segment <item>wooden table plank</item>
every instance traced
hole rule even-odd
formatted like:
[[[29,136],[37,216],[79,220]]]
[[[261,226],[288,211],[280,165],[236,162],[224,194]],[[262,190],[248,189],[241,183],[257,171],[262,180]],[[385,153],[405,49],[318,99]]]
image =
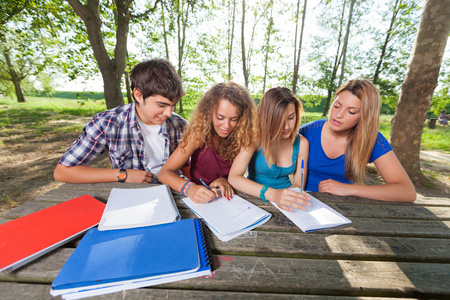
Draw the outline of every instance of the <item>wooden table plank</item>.
[[[352,224],[317,231],[318,234],[340,234],[349,235],[357,233],[360,235],[367,235],[404,237],[439,238],[450,237],[450,221],[430,220],[419,220],[389,219],[365,218],[351,217]],[[272,215],[271,219],[265,224],[257,228],[257,230],[279,231],[286,232],[302,232],[300,229],[281,213],[277,213]],[[30,202],[4,213],[2,218],[7,219],[14,219],[57,204],[46,202]],[[183,209],[179,209],[182,218],[196,218],[196,215],[188,209]]]
[[[198,300],[209,299],[229,299],[238,300],[259,299],[264,300],[277,299],[284,300],[295,299],[314,300],[381,300],[411,300],[414,298],[395,298],[365,297],[309,295],[282,294],[264,293],[234,292],[202,291],[170,289],[159,289],[155,286],[154,288],[145,288],[130,290],[92,297],[88,297],[83,299],[112,300],[121,300],[125,299],[130,300],[155,299],[194,299]],[[56,299],[49,294],[50,286],[48,285],[20,284],[16,283],[0,283],[0,288],[2,300],[19,300],[40,299],[44,300]]]
[[[450,239],[431,239],[363,236],[333,235],[271,232],[259,231],[251,231],[228,242],[222,242],[210,231],[209,238],[213,253],[222,254],[288,257],[305,258],[338,259],[367,260],[376,260],[422,262],[435,262],[450,263]]]
[[[416,201],[412,203],[400,203],[380,201],[352,196],[338,196],[326,193],[311,192],[310,194],[322,201],[326,201],[328,203],[347,203],[364,204],[371,203],[369,204],[390,205],[413,206],[420,206],[427,205],[432,206],[436,205],[441,206],[450,206],[450,202],[449,198],[433,197],[425,197],[419,195]],[[103,191],[109,194],[112,188],[143,188],[155,185],[153,184],[143,184],[111,182],[112,183],[92,184],[71,184],[67,183],[59,187],[60,190],[69,190],[84,191],[88,193],[88,191]],[[261,200],[256,197],[251,196],[237,190],[236,193],[246,199],[253,199],[256,201],[261,202]],[[171,190],[176,196],[180,195],[179,191]]]
[[[375,204],[331,203],[324,200],[328,205],[342,214],[349,218],[354,217],[370,217],[398,219],[446,220],[450,220],[450,206],[422,206],[386,205],[379,201]],[[109,191],[90,190],[78,189],[63,189],[59,188],[37,198],[37,201],[59,202],[66,201],[85,194],[88,194],[101,201],[106,202],[109,196]],[[260,200],[254,197],[246,197],[248,201],[272,213],[280,213],[273,205],[264,203]],[[176,201],[178,208],[187,208],[187,206],[175,196]]]
[[[366,261],[334,260],[244,256],[215,256],[215,260],[220,263],[215,277],[209,279],[201,278],[186,280],[160,285],[163,288],[171,288],[197,290],[216,290],[221,291],[265,293],[330,295],[353,296],[426,297],[443,298],[450,297],[450,291],[447,286],[450,278],[450,264]],[[30,283],[45,283],[50,284],[59,272],[62,266],[74,249],[63,248],[50,255],[46,256],[14,272],[0,274],[0,281],[6,281]]]

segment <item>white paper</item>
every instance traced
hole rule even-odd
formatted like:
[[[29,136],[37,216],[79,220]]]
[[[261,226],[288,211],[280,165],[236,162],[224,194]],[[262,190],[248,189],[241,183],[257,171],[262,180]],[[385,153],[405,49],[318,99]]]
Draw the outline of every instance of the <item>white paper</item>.
[[[266,222],[270,219],[271,214],[258,207],[237,195],[236,195],[229,201],[222,197],[214,198],[211,202],[204,204],[199,204],[195,203],[188,197],[181,200],[198,216],[204,219],[208,227],[214,232],[217,237],[223,241],[228,241]]]
[[[306,210],[302,210],[294,208],[292,212],[287,211],[279,208],[275,202],[270,202],[278,209],[287,217],[297,226],[304,232],[306,232],[328,228],[352,223],[350,220],[341,214],[322,202],[316,198],[308,194],[311,198],[310,202],[312,206],[306,206]],[[293,190],[300,193],[300,188],[293,188]]]
[[[111,192],[103,214],[99,224],[99,230],[110,230],[148,226],[173,222],[180,220],[181,218],[169,188],[165,185],[160,185],[151,187],[138,189],[123,189],[113,188]]]

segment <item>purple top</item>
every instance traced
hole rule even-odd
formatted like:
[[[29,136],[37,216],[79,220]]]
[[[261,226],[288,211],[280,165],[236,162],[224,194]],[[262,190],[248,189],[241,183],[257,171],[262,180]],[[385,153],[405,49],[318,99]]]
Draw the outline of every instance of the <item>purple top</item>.
[[[208,185],[215,180],[221,177],[227,178],[231,167],[231,163],[225,160],[217,154],[215,150],[213,145],[206,149],[204,144],[202,147],[195,150],[191,157],[190,180],[197,184],[201,184],[200,179],[204,180],[207,185]]]

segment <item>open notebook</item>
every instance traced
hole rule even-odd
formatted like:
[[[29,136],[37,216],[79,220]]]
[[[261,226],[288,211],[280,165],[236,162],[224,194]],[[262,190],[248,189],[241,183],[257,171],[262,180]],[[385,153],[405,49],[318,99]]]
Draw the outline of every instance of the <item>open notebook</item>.
[[[198,216],[204,219],[207,225],[221,241],[226,242],[267,222],[270,218],[271,214],[253,204],[239,196],[235,195],[229,202],[223,197],[214,198],[211,202],[204,204],[199,204],[195,203],[188,197],[181,200]]]
[[[155,225],[179,221],[181,219],[170,189],[167,185],[158,185],[153,187],[134,189],[126,189],[112,188],[104,213],[101,218],[98,229],[102,231]]]
[[[305,210],[295,209],[291,212],[281,209],[274,202],[270,202],[277,208],[297,226],[304,232],[307,232],[334,227],[351,223],[351,220],[350,220],[338,212],[322,202],[316,198],[308,194],[311,198],[310,203],[312,204]],[[300,188],[293,188],[292,190],[300,193]]]

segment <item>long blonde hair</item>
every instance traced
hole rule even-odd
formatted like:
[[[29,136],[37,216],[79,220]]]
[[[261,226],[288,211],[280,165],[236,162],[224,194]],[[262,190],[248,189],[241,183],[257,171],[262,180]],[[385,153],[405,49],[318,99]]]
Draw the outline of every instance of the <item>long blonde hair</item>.
[[[381,100],[378,90],[373,83],[365,79],[355,79],[348,82],[336,90],[335,98],[344,91],[348,91],[357,97],[361,100],[360,118],[357,124],[349,134],[347,147],[345,155],[346,156],[345,165],[345,175],[351,180],[358,183],[362,183],[366,178],[366,166],[369,161],[372,152],[376,141],[379,129],[379,118],[381,107]]]
[[[237,107],[239,120],[236,126],[227,138],[225,138],[220,149],[218,149],[219,156],[231,163],[239,152],[242,147],[248,147],[254,144],[255,138],[255,113],[256,107],[255,103],[246,89],[235,82],[219,83],[214,86],[203,95],[193,113],[188,127],[180,144],[182,152],[189,142],[194,142],[200,144],[205,144],[205,148],[211,147],[213,137],[217,134],[214,129],[212,123],[213,114],[220,100],[224,99],[229,101],[232,104]]]
[[[278,139],[283,129],[287,116],[287,108],[289,104],[293,103],[295,107],[296,121],[294,129],[289,138],[292,144],[298,131],[298,130],[303,112],[303,108],[301,103],[291,90],[285,87],[276,87],[268,90],[264,94],[257,109],[257,122],[258,134],[263,153],[269,166],[272,164],[272,155],[270,152],[270,145]]]

